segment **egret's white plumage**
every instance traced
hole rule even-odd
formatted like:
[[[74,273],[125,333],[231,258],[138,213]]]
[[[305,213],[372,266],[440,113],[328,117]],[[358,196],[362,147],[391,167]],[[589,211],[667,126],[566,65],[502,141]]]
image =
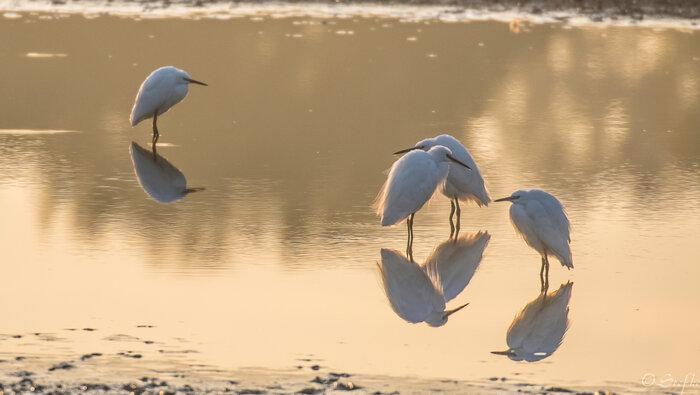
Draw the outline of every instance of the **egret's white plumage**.
[[[478,206],[487,205],[491,202],[491,198],[485,186],[483,178],[475,162],[466,148],[455,138],[447,134],[443,134],[435,137],[422,140],[416,143],[414,147],[396,152],[396,154],[417,150],[429,150],[436,146],[444,146],[449,148],[454,158],[468,166],[457,166],[450,163],[448,174],[444,183],[441,184],[440,191],[451,200],[451,210],[449,218],[451,229],[451,238],[455,231],[459,234],[461,211],[459,204],[460,200],[468,202],[471,201],[475,202]],[[457,219],[456,226],[453,221],[453,217],[456,211]]]
[[[491,202],[491,198],[485,185],[483,177],[475,162],[466,147],[458,140],[450,135],[445,134],[422,140],[414,145],[417,149],[428,150],[437,145],[448,147],[455,158],[470,167],[470,170],[462,166],[450,165],[448,175],[440,190],[444,195],[450,199],[455,199],[465,201],[474,201],[478,206],[487,205]]]
[[[429,200],[436,190],[445,179],[449,170],[449,160],[455,161],[450,150],[443,146],[436,146],[427,151],[412,151],[402,157],[393,164],[388,177],[378,197],[376,204],[376,213],[381,216],[381,226],[388,226],[396,224],[402,221],[412,214],[418,211]]]
[[[413,236],[412,227],[414,214],[428,201],[438,188],[440,184],[444,182],[449,170],[448,162],[452,161],[464,167],[469,167],[453,157],[451,151],[445,146],[436,146],[427,151],[417,150],[404,155],[393,164],[388,177],[375,203],[377,214],[381,216],[381,226],[388,226],[396,224],[408,218],[408,239],[407,254],[413,260],[411,250]]]
[[[511,221],[517,232],[522,236],[526,243],[541,254],[545,261],[548,255],[553,255],[567,268],[574,268],[570,246],[570,224],[563,206],[553,195],[541,190],[534,189],[528,191],[522,190],[516,191],[511,196],[495,201],[509,201],[513,204],[510,209],[510,215]]]
[[[508,330],[506,342],[509,348],[507,351],[498,351],[493,353],[508,356],[511,360],[534,362],[545,358],[553,354],[560,346],[569,327],[568,311],[573,285],[572,281],[561,285],[559,289],[548,294],[541,293],[537,298],[526,305],[514,319]]]
[[[445,300],[442,293],[440,284],[433,281],[421,266],[409,260],[399,252],[391,249],[381,249],[381,262],[377,264],[380,272],[384,289],[392,308],[397,315],[404,320],[411,323],[425,322],[431,326],[441,326],[446,323],[450,315],[466,306],[464,305],[452,310],[446,310]]]
[[[449,149],[442,147],[436,147],[429,152],[417,151],[410,152],[399,159],[392,165],[388,178],[383,187],[377,200],[376,207],[377,214],[381,216],[381,226],[389,226],[399,223],[405,219],[411,214],[417,212],[433,195],[440,183],[444,181],[449,169],[446,154],[450,153]]]
[[[192,80],[187,72],[176,68],[172,66],[166,66],[158,69],[151,73],[143,82],[140,87],[135,100],[130,117],[130,122],[132,127],[144,120],[150,118],[154,118],[154,142],[157,141],[158,132],[156,125],[157,116],[166,112],[173,106],[185,98],[188,92],[188,87],[189,83],[194,83],[202,85],[207,85],[198,81]]]
[[[184,198],[188,193],[200,190],[203,188],[187,188],[187,183],[184,174],[161,155],[152,152],[132,142],[130,146],[130,152],[134,169],[140,184],[146,193],[155,200],[162,203],[169,203]]]
[[[449,302],[461,293],[469,283],[482,261],[484,251],[488,244],[491,236],[486,232],[479,232],[475,234],[464,234],[455,239],[450,238],[437,246],[423,264],[424,270],[432,280],[434,284],[439,284],[445,302]]]

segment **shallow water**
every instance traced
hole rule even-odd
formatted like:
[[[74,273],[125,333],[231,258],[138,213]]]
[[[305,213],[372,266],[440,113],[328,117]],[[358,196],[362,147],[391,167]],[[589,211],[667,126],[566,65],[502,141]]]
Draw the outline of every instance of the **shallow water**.
[[[52,361],[85,353],[142,353],[128,366],[138,369],[309,369],[309,364],[357,374],[487,382],[492,376],[525,382],[570,385],[613,384],[640,391],[645,374],[682,380],[700,364],[697,245],[700,228],[700,114],[697,110],[700,79],[700,36],[699,32],[631,27],[573,27],[558,24],[522,25],[517,35],[505,23],[489,21],[463,23],[403,22],[391,19],[248,18],[213,20],[62,17],[27,14],[0,22],[0,36],[13,37],[0,45],[0,163],[1,249],[0,326],[0,359],[24,355]],[[477,162],[495,199],[519,189],[539,188],[551,192],[566,206],[572,222],[573,271],[552,263],[549,292],[573,281],[569,312],[570,327],[557,351],[539,362],[516,362],[490,352],[507,349],[506,333],[515,315],[540,294],[540,257],[517,236],[508,220],[508,204],[462,207],[462,235],[488,232],[490,239],[471,282],[447,307],[470,304],[439,328],[405,322],[390,308],[377,267],[381,248],[404,250],[405,227],[382,228],[370,207],[394,158],[390,153],[442,132],[463,140]],[[161,136],[158,152],[185,175],[189,186],[207,188],[168,205],[149,198],[136,177],[130,152],[131,140],[148,149],[151,134],[148,121],[131,129],[127,120],[138,85],[153,69],[171,63],[210,87],[191,86],[188,98],[158,120]],[[441,196],[416,215],[414,257],[420,263],[449,235],[449,203]]]

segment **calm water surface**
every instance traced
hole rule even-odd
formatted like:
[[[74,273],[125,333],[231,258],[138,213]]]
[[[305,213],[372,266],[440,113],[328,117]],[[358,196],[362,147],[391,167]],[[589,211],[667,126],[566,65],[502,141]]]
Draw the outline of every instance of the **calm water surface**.
[[[1,358],[28,355],[51,359],[87,352],[141,352],[145,357],[134,364],[168,360],[160,350],[179,351],[178,361],[221,369],[252,367],[287,369],[312,364],[353,373],[480,381],[495,376],[523,381],[592,385],[615,382],[637,390],[644,374],[700,375],[698,235],[700,231],[700,34],[696,31],[526,25],[515,35],[504,22],[406,23],[391,19],[140,20],[113,17],[48,19],[29,14],[0,21],[0,56],[0,252]],[[404,322],[390,307],[377,266],[382,248],[404,250],[405,227],[382,228],[370,207],[395,157],[390,153],[442,132],[463,140],[478,163],[494,199],[520,189],[541,188],[557,196],[567,208],[572,224],[573,271],[554,263],[550,272],[550,293],[571,280],[570,327],[558,351],[538,362],[516,362],[490,352],[507,349],[506,333],[515,315],[540,294],[540,257],[517,236],[508,220],[508,204],[462,207],[462,234],[468,237],[485,231],[491,237],[470,283],[447,307],[470,304],[439,328]],[[148,121],[132,129],[127,121],[138,85],[155,67],[176,64],[210,87],[191,86],[188,98],[159,120],[163,156],[187,177],[188,185],[207,188],[172,204],[157,203],[143,191],[135,173],[129,148],[132,140],[147,148],[152,134]],[[420,264],[449,236],[447,199],[439,198],[416,215],[414,257]],[[54,341],[30,340],[35,331],[51,335]]]

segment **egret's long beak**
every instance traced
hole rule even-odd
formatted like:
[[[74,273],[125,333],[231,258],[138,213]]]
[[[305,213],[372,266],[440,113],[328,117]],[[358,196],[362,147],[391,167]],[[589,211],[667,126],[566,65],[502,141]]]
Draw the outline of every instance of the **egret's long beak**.
[[[183,79],[190,83],[193,83],[201,85],[208,86],[208,84],[188,78],[184,77],[186,78]]]
[[[413,147],[409,148],[392,153],[395,155],[400,154],[401,154],[412,151],[413,150],[420,149],[420,147]]]
[[[470,303],[467,303],[455,309],[445,311],[442,317],[443,319],[447,319],[451,314],[455,313],[460,310],[467,306]]]
[[[451,160],[467,168],[468,169],[472,169],[469,166],[458,160],[451,155],[449,154],[447,154],[447,157]]]
[[[506,197],[494,200],[494,202],[508,201],[512,201],[519,198],[519,196],[508,196],[510,197]]]
[[[510,356],[514,354],[512,350],[508,349],[510,350],[500,351],[493,351],[490,353],[498,355],[503,355]]]

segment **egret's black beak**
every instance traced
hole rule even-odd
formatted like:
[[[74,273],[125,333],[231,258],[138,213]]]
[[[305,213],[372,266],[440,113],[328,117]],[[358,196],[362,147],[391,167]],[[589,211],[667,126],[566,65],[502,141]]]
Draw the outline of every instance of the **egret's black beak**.
[[[202,191],[206,190],[205,189],[204,187],[194,187],[192,188],[186,188],[184,191],[184,193],[192,193]]]
[[[518,196],[508,196],[510,197],[506,197],[494,200],[494,202],[508,201],[512,201],[517,199],[520,197]]]
[[[451,160],[467,168],[468,169],[472,169],[469,166],[458,160],[451,155],[449,154],[447,154],[447,157]]]
[[[420,149],[420,147],[412,147],[410,148],[398,151],[393,153],[395,155],[401,154],[412,151],[413,150]]]
[[[205,86],[208,86],[208,84],[188,78],[184,77],[184,80],[190,83],[193,83]]]
[[[514,354],[512,350],[508,349],[510,350],[500,351],[493,351],[490,353],[494,354],[499,355],[504,355],[509,356]]]
[[[455,309],[445,311],[442,317],[443,319],[447,319],[451,314],[455,313],[460,310],[467,306],[470,303],[467,303]]]

